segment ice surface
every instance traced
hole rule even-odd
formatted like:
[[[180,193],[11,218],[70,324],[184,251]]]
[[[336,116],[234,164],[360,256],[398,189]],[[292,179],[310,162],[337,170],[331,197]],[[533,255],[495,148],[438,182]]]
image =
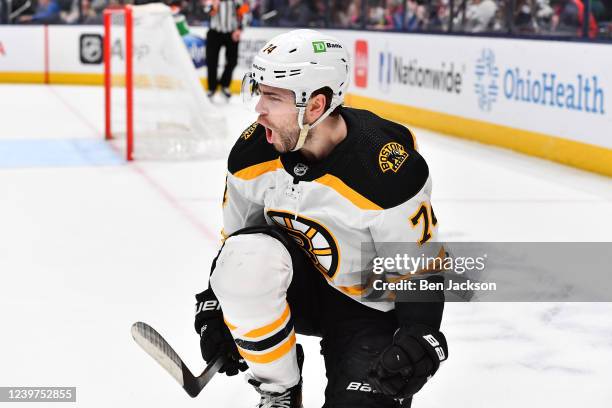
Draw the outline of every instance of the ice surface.
[[[101,141],[103,122],[103,88],[1,85],[0,90],[0,316],[0,386],[77,386],[77,404],[57,404],[53,407],[247,407],[255,404],[256,394],[240,377],[216,377],[194,401],[130,338],[130,325],[136,320],[146,321],[162,333],[195,372],[203,368],[197,337],[192,328],[193,294],[206,286],[210,261],[216,252],[221,224],[220,209],[224,180],[224,162],[124,162],[118,144],[111,149]],[[612,397],[612,305],[597,303],[492,303],[455,304],[447,304],[443,325],[450,345],[450,359],[416,398],[413,407],[497,407],[609,408]],[[462,241],[612,241],[612,180],[544,161],[416,129],[421,152],[429,162],[434,181],[434,201],[442,239]],[[300,337],[306,348],[304,407],[321,407],[325,378],[317,339]],[[234,102],[220,107],[227,112],[234,138],[255,119]]]

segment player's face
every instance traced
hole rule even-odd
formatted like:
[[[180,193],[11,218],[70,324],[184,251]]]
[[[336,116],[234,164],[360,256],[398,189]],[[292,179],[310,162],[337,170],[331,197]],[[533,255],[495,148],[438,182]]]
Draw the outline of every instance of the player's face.
[[[261,96],[256,106],[256,111],[259,115],[257,122],[265,127],[267,142],[273,144],[275,148],[278,152],[283,153],[290,151],[296,145],[299,135],[300,128],[297,123],[298,112],[295,106],[295,101],[293,92],[288,90],[259,84]]]

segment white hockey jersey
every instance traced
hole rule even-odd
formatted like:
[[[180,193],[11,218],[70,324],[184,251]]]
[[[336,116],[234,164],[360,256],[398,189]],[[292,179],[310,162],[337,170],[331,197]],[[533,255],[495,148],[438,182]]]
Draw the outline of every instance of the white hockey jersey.
[[[394,256],[382,244],[388,242],[408,242],[421,244],[436,241],[437,222],[430,203],[431,181],[427,164],[418,152],[412,133],[403,126],[381,118],[368,111],[342,107],[341,114],[347,124],[347,137],[322,161],[309,164],[298,151],[280,155],[266,140],[264,128],[256,123],[245,130],[234,146],[228,160],[227,182],[223,202],[224,235],[228,235],[244,227],[264,224],[277,225],[290,234],[308,254],[315,267],[327,278],[328,283],[345,294],[375,309],[386,311],[394,308],[394,294],[389,292],[375,301],[368,299],[371,270],[364,269],[363,264],[371,264],[375,257]]]

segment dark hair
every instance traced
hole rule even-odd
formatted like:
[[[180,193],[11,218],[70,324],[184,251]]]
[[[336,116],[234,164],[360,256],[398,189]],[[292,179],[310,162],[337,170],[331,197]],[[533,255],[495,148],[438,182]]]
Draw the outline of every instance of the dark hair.
[[[325,106],[325,112],[330,107],[332,100],[333,96],[333,92],[331,88],[329,87],[323,87],[313,92],[311,96],[312,97],[316,96],[321,94],[325,96],[326,101]],[[342,105],[338,105],[330,114],[330,116],[336,116],[340,114],[340,110]]]

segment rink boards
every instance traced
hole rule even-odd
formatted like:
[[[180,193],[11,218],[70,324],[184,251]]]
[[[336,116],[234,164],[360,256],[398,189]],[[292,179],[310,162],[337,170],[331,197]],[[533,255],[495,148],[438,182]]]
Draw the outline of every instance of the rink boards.
[[[612,80],[606,71],[612,64],[611,45],[576,42],[545,41],[434,35],[336,30],[331,32],[348,46],[354,61],[347,104],[370,109],[396,120],[460,137],[500,146],[607,175],[612,176]],[[20,82],[70,84],[102,84],[102,26],[1,26],[0,31],[0,82]],[[251,28],[244,32],[240,50],[239,64],[234,75],[233,89],[237,90],[241,78],[256,52],[274,35],[283,31],[279,29]],[[205,30],[196,28],[191,31],[204,37]],[[205,70],[200,70],[200,76],[205,79]]]

